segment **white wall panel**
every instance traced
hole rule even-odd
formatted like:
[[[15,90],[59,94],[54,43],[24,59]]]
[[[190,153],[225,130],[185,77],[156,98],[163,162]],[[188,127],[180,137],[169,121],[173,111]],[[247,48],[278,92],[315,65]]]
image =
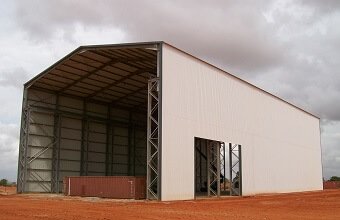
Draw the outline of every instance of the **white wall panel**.
[[[105,162],[106,156],[106,154],[104,153],[99,153],[89,152],[88,155],[88,160],[90,161],[101,162]]]
[[[27,178],[28,178],[28,181],[33,181],[37,180],[32,177],[34,176],[42,178],[42,180],[46,181],[50,181],[51,179],[51,174],[50,170],[37,170],[33,171],[29,170],[28,173],[29,174]]]
[[[88,165],[88,170],[89,174],[91,172],[101,172],[105,174],[105,163],[97,163],[89,162]]]
[[[68,150],[60,150],[60,159],[63,160],[63,159],[66,160],[79,160],[79,162],[81,157],[81,153],[80,151]]]
[[[43,189],[45,188],[42,188],[40,184],[42,184],[46,187],[48,193],[49,190],[50,192],[51,186],[51,184],[46,182],[41,183],[39,184],[38,182],[27,182],[26,189],[29,192],[47,192]]]
[[[162,200],[194,199],[194,137],[199,137],[231,143],[242,144],[243,195],[266,193],[287,192],[322,189],[322,176],[319,119],[288,104],[218,69],[188,55],[168,45],[163,46],[162,76]]]
[[[71,112],[81,114],[83,113],[83,101],[77,99],[61,96],[59,98],[59,109],[63,111]]]
[[[65,128],[62,128],[61,131],[61,138],[75,139],[79,140],[77,139],[80,139],[82,131],[81,133],[81,130],[77,130]]]
[[[60,144],[61,148],[66,149],[79,150],[80,152],[81,148],[81,140],[75,140],[61,139]]]
[[[70,161],[62,160],[60,163],[60,170],[65,171],[79,171],[80,169],[80,161]]]
[[[30,134],[33,135],[51,136],[53,136],[54,129],[53,126],[47,126],[31,124],[29,126]]]
[[[52,148],[46,150],[46,148],[33,146],[29,146],[27,150],[28,150],[27,155],[28,157],[32,157],[36,155],[36,156],[39,155],[39,158],[52,158]]]
[[[54,94],[45,92],[39,91],[32,89],[31,88],[28,92],[28,104],[32,106],[32,105],[36,106],[40,106],[46,108],[50,108],[55,109],[56,97]]]
[[[30,117],[31,120],[29,121],[32,123],[40,124],[49,125],[53,126],[54,124],[54,118],[53,114],[46,114],[34,112],[31,112]]]
[[[65,117],[62,118],[61,126],[67,128],[71,128],[81,130],[82,128],[82,121],[80,119],[76,119]]]
[[[106,144],[104,143],[97,143],[89,142],[89,148],[88,146],[89,151],[100,152],[105,153],[106,151]]]
[[[32,162],[28,164],[28,169],[34,169],[51,170],[52,168],[52,161],[51,159],[41,158],[36,158],[36,159],[32,161]]]

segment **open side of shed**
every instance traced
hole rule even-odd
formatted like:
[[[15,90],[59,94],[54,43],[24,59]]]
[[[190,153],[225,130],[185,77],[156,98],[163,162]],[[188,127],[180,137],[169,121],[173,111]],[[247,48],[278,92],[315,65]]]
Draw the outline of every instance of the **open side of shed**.
[[[158,116],[160,109],[159,98],[161,67],[161,42],[95,46],[81,46],[24,85],[18,167],[17,191],[21,193],[26,192],[49,192],[58,193],[62,191],[62,182],[64,176],[147,176],[147,197],[159,199],[159,190],[158,170],[159,162],[158,151],[160,146],[159,141]]]

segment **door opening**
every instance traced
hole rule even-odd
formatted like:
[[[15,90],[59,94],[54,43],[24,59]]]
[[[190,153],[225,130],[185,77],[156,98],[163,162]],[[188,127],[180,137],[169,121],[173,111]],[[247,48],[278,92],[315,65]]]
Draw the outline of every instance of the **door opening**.
[[[226,149],[226,146],[224,142],[195,137],[194,145],[195,149],[195,198],[200,197],[215,197],[232,195],[233,196],[242,194],[241,163],[241,145],[237,145],[229,144],[229,149]]]

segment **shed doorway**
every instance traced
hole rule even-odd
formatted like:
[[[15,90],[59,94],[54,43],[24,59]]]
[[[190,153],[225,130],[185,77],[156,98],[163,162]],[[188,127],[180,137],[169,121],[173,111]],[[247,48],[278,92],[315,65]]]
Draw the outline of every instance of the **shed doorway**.
[[[224,142],[195,137],[194,143],[195,153],[195,198],[208,197],[233,196],[238,196],[242,195],[241,150],[241,145],[228,143],[227,146]]]

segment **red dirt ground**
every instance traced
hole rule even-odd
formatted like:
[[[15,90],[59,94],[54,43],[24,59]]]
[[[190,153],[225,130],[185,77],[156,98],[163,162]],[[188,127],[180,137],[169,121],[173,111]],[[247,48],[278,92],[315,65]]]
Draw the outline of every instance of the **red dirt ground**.
[[[163,220],[172,219],[181,219],[185,220],[192,219],[232,219],[239,220],[243,219],[252,220],[260,220],[319,219],[340,219],[340,190],[328,190],[324,191],[260,196],[237,198],[208,199],[191,201],[163,202],[138,201],[124,200],[114,200],[93,198],[66,197],[58,195],[35,194],[17,195],[0,195],[0,220],[43,219],[74,220],[92,219],[90,220],[127,219],[159,219]]]

